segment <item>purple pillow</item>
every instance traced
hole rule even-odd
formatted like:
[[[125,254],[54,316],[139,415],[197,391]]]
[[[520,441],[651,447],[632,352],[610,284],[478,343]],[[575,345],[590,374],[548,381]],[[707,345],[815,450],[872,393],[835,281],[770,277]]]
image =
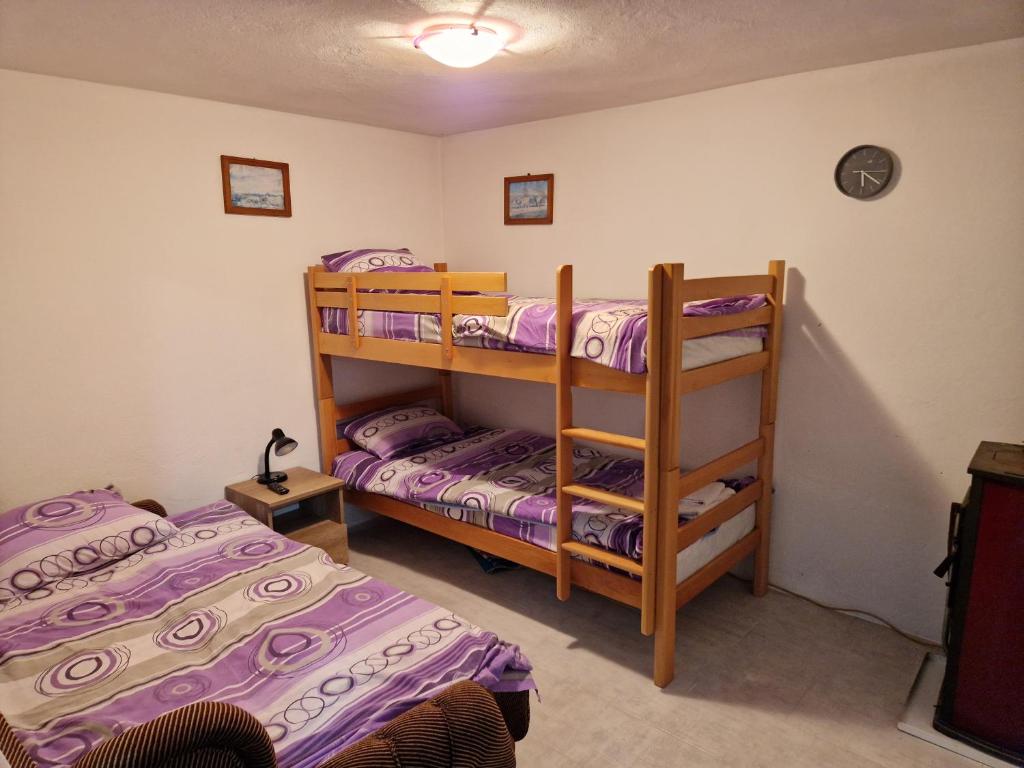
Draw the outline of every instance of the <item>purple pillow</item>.
[[[464,431],[455,423],[435,410],[425,406],[400,406],[357,417],[345,425],[342,432],[343,436],[382,459],[389,459],[418,452],[434,446],[464,437]]]
[[[0,514],[0,604],[17,596],[44,597],[52,592],[47,586],[73,575],[97,569],[159,542],[178,532],[173,524],[151,513],[128,504],[116,493],[105,489],[77,492],[21,506]]]
[[[356,249],[323,256],[321,261],[329,272],[371,272],[375,271],[392,272],[434,272],[432,268],[423,264],[406,248],[396,250],[380,249]]]

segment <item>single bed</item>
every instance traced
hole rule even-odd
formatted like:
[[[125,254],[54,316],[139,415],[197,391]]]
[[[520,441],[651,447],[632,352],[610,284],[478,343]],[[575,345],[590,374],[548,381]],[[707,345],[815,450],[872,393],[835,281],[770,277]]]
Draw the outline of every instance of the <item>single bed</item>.
[[[572,303],[572,357],[593,362],[625,373],[640,374],[647,372],[646,345],[649,306],[645,300],[578,300]],[[557,304],[554,298],[533,298],[502,294],[493,294],[508,301],[508,313],[503,316],[456,314],[452,320],[452,337],[454,346],[536,354],[555,355]],[[358,311],[358,328],[360,336],[391,340],[440,344],[442,335],[440,314],[363,309]],[[690,370],[762,351],[767,331],[762,325],[684,341],[683,350],[684,370]],[[767,302],[762,294],[687,303],[683,308],[685,317],[708,317],[732,315],[763,308]],[[350,326],[349,309],[328,306],[321,310],[322,330],[327,333],[348,335]]]
[[[331,470],[351,490],[382,495],[415,505],[446,518],[489,530],[553,552],[558,550],[556,507],[556,442],[553,438],[522,430],[469,427],[464,436],[436,443],[427,450],[405,453],[397,458],[383,459],[366,450],[351,450],[337,456]],[[572,538],[576,541],[607,550],[640,563],[643,555],[644,526],[642,513],[579,497],[572,504]],[[608,455],[587,446],[577,446],[573,453],[574,477],[588,486],[627,497],[642,496],[644,480],[643,460]],[[749,505],[736,516],[709,531],[677,555],[677,584],[683,581],[754,529],[754,505]],[[754,481],[754,477],[712,482],[684,498],[677,507],[680,526],[719,506]],[[362,417],[377,424],[387,418],[388,410]],[[592,563],[585,555],[575,554],[575,558]]]
[[[279,766],[350,765],[333,760],[424,702],[442,700],[454,684],[474,682],[499,697],[533,689],[529,663],[517,648],[444,609],[331,560],[323,551],[295,542],[271,531],[229,502],[221,501],[163,520],[128,505],[109,492],[97,491],[51,499],[0,515],[0,710],[20,748],[38,766],[70,766],[110,741],[185,708],[205,704],[240,708],[256,718]]]

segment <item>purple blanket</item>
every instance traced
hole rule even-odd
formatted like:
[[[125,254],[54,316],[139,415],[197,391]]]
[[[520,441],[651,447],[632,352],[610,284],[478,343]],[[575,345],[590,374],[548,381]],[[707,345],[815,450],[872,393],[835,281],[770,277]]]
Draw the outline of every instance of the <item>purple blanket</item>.
[[[93,572],[69,577],[43,598],[8,602],[0,610],[0,698],[4,715],[32,757],[42,766],[68,766],[102,741],[168,711],[202,699],[232,702],[253,713],[268,728],[281,766],[313,766],[456,681],[472,679],[493,690],[532,689],[529,664],[517,649],[449,612],[352,569],[334,564],[323,552],[275,534],[226,501],[171,518],[180,531],[167,540]]]
[[[463,520],[553,550],[556,546],[553,527],[556,523],[555,478],[555,442],[552,438],[521,430],[476,428],[467,438],[399,459],[384,460],[364,451],[345,452],[334,459],[333,471],[348,487],[401,499],[452,518]],[[640,514],[584,499],[573,498],[573,538],[639,560],[643,551],[643,520]],[[643,496],[643,461],[609,456],[584,446],[574,448],[574,475],[576,482],[633,497]],[[679,506],[680,523],[729,497],[734,491],[719,481],[694,494]]]
[[[630,373],[646,373],[647,302],[642,300],[576,300],[573,306],[573,331],[572,356]],[[503,317],[472,315],[455,315],[453,323],[453,337],[455,345],[545,354],[554,354],[556,343],[556,304],[554,299],[509,296],[509,313]],[[438,315],[368,310],[357,310],[360,335],[387,339],[436,343],[440,342],[440,321]],[[763,294],[689,303],[684,308],[684,316],[706,316],[734,314],[766,306]],[[328,333],[347,334],[347,308],[322,308],[321,315],[323,330]],[[759,326],[730,332],[726,335],[763,338],[766,334],[765,327]]]

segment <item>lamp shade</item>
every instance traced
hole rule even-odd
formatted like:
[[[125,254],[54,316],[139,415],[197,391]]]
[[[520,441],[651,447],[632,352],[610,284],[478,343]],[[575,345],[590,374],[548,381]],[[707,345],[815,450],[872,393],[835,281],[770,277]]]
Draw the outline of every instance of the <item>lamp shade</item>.
[[[286,436],[284,432],[279,428],[275,428],[272,433],[273,442],[275,455],[282,456],[292,452],[298,445],[297,441],[291,438]]]
[[[274,428],[271,437],[266,446],[264,457],[264,468],[263,473],[257,476],[257,481],[262,484],[281,483],[287,480],[287,474],[283,472],[270,472],[270,454],[272,448],[276,456],[283,456],[293,451],[298,445],[297,441],[287,436],[281,428]]]
[[[414,39],[414,46],[435,60],[450,67],[461,68],[468,68],[480,65],[489,60],[504,48],[505,42],[495,31],[489,28],[470,24],[450,24],[429,27]]]

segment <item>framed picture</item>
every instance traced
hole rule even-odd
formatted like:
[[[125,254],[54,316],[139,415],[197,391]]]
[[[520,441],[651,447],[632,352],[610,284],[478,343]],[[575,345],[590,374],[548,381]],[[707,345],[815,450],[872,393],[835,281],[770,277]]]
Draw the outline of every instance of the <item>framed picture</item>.
[[[287,217],[292,216],[289,180],[289,168],[287,163],[283,163],[221,155],[221,164],[225,213],[232,214]]]
[[[551,224],[553,220],[554,174],[529,174],[524,176],[504,177],[504,223],[508,225]]]

